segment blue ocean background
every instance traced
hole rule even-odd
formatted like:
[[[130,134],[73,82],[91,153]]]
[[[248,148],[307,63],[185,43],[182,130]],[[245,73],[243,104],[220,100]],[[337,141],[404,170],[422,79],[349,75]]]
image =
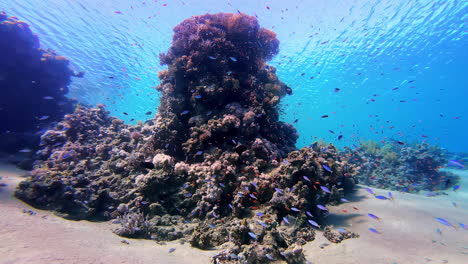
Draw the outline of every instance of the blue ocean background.
[[[352,1],[327,0],[305,1],[271,1],[232,0],[175,1],[49,0],[0,0],[0,9],[27,22],[39,37],[43,48],[50,48],[71,59],[73,70],[86,72],[84,78],[75,78],[71,84],[69,96],[87,104],[105,104],[111,113],[129,123],[152,118],[147,112],[155,113],[159,102],[158,92],[153,88],[158,84],[157,72],[165,68],[159,64],[158,54],[168,50],[172,37],[172,28],[189,16],[220,12],[240,12],[257,16],[261,26],[275,31],[280,42],[280,53],[269,63],[276,67],[279,78],[293,89],[294,93],[282,100],[282,120],[294,124],[300,135],[297,146],[302,147],[318,139],[323,139],[341,146],[351,146],[367,139],[413,142],[425,141],[455,152],[468,152],[467,132],[468,128],[468,25],[468,1],[425,1],[411,0],[377,1],[358,0]]]

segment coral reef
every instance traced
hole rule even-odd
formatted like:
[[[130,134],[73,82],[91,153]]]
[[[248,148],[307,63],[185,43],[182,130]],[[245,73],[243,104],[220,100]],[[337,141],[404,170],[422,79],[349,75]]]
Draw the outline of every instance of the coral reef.
[[[54,210],[71,219],[112,219],[121,226],[115,232],[124,236],[148,238],[159,241],[186,238],[192,246],[204,249],[219,247],[222,251],[212,259],[213,263],[266,263],[276,260],[284,260],[290,263],[301,263],[305,261],[301,246],[315,237],[314,229],[328,215],[327,204],[338,204],[344,193],[353,189],[355,169],[340,157],[335,146],[319,143],[297,150],[294,145],[297,138],[296,130],[290,125],[279,121],[279,99],[293,91],[276,77],[274,68],[264,63],[278,52],[279,43],[273,32],[260,28],[255,18],[244,14],[219,14],[192,17],[184,21],[174,29],[173,43],[168,53],[161,55],[161,62],[168,65],[168,69],[158,73],[162,83],[156,88],[162,93],[160,106],[155,119],[133,126],[125,125],[122,121],[108,116],[102,105],[92,109],[80,106],[52,129],[43,134],[37,163],[30,177],[19,185],[16,196],[35,206]]]
[[[446,154],[441,148],[424,143],[412,145],[405,144],[404,142],[397,142],[380,146],[377,142],[369,140],[361,143],[360,147],[356,149],[347,148],[341,154],[343,159],[356,166],[357,170],[356,177],[360,183],[371,186],[407,192],[434,191],[446,189],[455,184],[458,180],[457,176],[449,172],[438,170],[447,164]]]
[[[12,152],[25,147],[30,147],[38,143],[39,135],[34,134],[44,125],[62,119],[65,113],[73,112],[74,102],[65,96],[72,76],[82,77],[83,73],[74,73],[69,67],[69,60],[63,56],[57,55],[54,51],[41,49],[38,37],[32,33],[27,23],[21,21],[14,17],[8,17],[3,11],[0,15],[0,85],[2,92],[0,99],[0,133],[3,139],[0,143],[3,150]],[[19,137],[19,133],[24,133],[23,138]],[[38,140],[30,140],[31,135]]]

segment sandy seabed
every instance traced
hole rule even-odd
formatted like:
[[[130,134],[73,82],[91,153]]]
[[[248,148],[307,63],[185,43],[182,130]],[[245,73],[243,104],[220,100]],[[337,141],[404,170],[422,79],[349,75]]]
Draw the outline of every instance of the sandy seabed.
[[[462,177],[461,188],[458,192],[447,191],[448,195],[432,197],[394,192],[394,201],[376,199],[362,188],[358,188],[355,194],[346,198],[352,202],[329,208],[331,213],[327,223],[336,228],[343,228],[359,234],[359,238],[346,240],[338,244],[332,244],[322,236],[321,232],[317,232],[316,239],[304,246],[305,254],[308,261],[314,264],[406,264],[441,263],[464,264],[468,263],[468,230],[460,228],[457,223],[468,225],[468,171],[452,171]],[[178,241],[169,242],[165,245],[159,245],[149,240],[125,239],[129,244],[121,243],[124,239],[110,232],[114,226],[109,223],[99,223],[84,221],[69,221],[59,217],[48,211],[38,210],[14,198],[13,193],[16,186],[28,172],[18,170],[13,165],[1,164],[0,169],[1,182],[6,183],[7,187],[0,187],[0,263],[45,263],[87,263],[91,264],[104,263],[159,263],[163,264],[178,263],[210,263],[210,256],[216,255],[217,251],[204,251],[192,248],[187,244],[182,244]],[[436,217],[444,218],[457,228],[443,225],[436,221]],[[378,194],[386,195],[388,191],[373,189]],[[380,221],[370,218],[368,212],[378,216]],[[367,228],[375,228],[380,234],[371,233]],[[24,213],[30,209],[37,214]],[[177,250],[169,253],[171,247]]]

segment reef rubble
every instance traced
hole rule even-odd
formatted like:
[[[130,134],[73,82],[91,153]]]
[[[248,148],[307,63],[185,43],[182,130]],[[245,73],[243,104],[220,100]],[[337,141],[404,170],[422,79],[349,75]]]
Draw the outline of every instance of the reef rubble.
[[[362,184],[381,188],[406,192],[414,192],[427,191],[431,192],[445,190],[454,185],[458,182],[459,178],[451,172],[439,170],[448,164],[447,155],[444,150],[437,146],[432,146],[426,143],[412,144],[407,144],[403,142],[388,143],[384,145],[372,140],[362,141],[358,149],[347,148],[339,155],[350,164],[353,164],[356,170],[355,178]]]
[[[169,67],[158,74],[161,82],[157,89],[162,93],[156,118],[132,126],[110,116],[102,104],[93,109],[81,106],[41,136],[41,149],[37,152],[38,160],[29,178],[20,184],[15,194],[19,198],[37,207],[53,210],[67,219],[110,220],[117,224],[116,233],[122,236],[152,239],[158,241],[181,239],[198,248],[205,249],[218,248],[221,252],[212,258],[212,263],[265,263],[281,260],[291,263],[305,263],[305,258],[301,246],[315,238],[315,230],[328,214],[327,205],[338,204],[345,193],[351,191],[354,185],[354,167],[343,160],[334,146],[316,143],[301,149],[295,149],[297,134],[294,127],[279,120],[279,103],[281,98],[292,93],[292,89],[277,78],[274,68],[265,63],[278,53],[279,42],[273,32],[260,27],[255,17],[242,14],[217,13],[191,17],[175,27],[172,45],[167,53],[160,55],[161,63]],[[357,235],[335,235],[327,233],[330,239],[340,241]]]

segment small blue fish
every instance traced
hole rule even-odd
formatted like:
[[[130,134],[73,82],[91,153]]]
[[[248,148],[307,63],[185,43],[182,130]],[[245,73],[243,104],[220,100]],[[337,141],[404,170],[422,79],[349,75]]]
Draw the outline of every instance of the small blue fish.
[[[385,200],[389,199],[388,198],[384,196],[380,195],[376,195],[375,198]]]
[[[330,190],[328,188],[324,186],[320,186],[320,187],[324,192],[329,193],[331,194]]]
[[[237,59],[234,57],[229,57],[233,62],[237,62]]]
[[[343,138],[343,135],[339,135],[337,139],[340,140]]]
[[[252,185],[256,188],[258,189],[258,185],[254,182],[251,182],[251,186]]]
[[[335,132],[331,130],[328,130],[330,133],[335,134]]]
[[[456,190],[460,189],[460,185],[456,185],[453,187],[453,191],[458,191]]]
[[[318,208],[322,210],[327,211],[329,210],[324,206],[322,205],[317,205],[317,209]]]
[[[217,227],[213,224],[208,225],[212,228],[213,228]]]
[[[447,220],[440,218],[435,218],[437,221],[447,226],[453,227],[454,226],[447,221]]]
[[[228,204],[228,206],[230,209],[234,209],[232,204]]]
[[[336,230],[339,232],[342,233],[347,233],[349,232],[344,229],[340,228]]]
[[[466,225],[462,223],[459,223],[459,226],[464,229],[468,229]]]
[[[276,192],[280,193],[278,194],[283,194],[283,191],[281,189],[277,188],[275,188]]]
[[[310,220],[309,218],[308,222],[312,225],[318,228],[320,228],[320,227],[317,222],[313,221],[315,220]]]
[[[199,151],[194,155],[201,155],[203,152],[204,151]]]
[[[41,121],[44,120],[45,120],[49,118],[49,116],[45,115],[39,118],[37,119]]]
[[[195,95],[194,98],[199,99],[203,97],[200,95]]]
[[[44,96],[43,99],[48,100],[52,100],[55,98],[51,96]]]
[[[186,110],[182,112],[181,115],[184,115],[190,113],[188,112],[190,111]]]
[[[188,198],[192,196],[192,193],[187,193],[186,196]]]
[[[225,186],[226,188],[225,184],[221,183],[219,183],[220,186],[224,188]]]
[[[217,59],[213,56],[209,56],[208,58],[213,60]]]
[[[370,194],[374,195],[375,195],[375,194],[372,189],[368,188],[365,188],[367,192],[368,191]]]
[[[341,201],[344,202],[348,202],[350,201],[344,198],[341,198]]]
[[[369,228],[368,230],[374,233],[379,234],[380,234],[380,232],[373,228]]]
[[[311,182],[311,181],[307,176],[303,176],[303,177],[306,181]]]
[[[255,234],[256,233],[250,232],[248,232],[249,236],[252,238],[256,240],[257,238]]]
[[[289,225],[290,224],[289,220],[285,217],[283,217],[283,221],[287,224]]]
[[[241,197],[245,196],[244,195],[243,193],[239,192],[238,191],[238,195]]]
[[[169,253],[171,253],[175,251],[177,249],[175,248],[170,248],[168,252]]]
[[[377,216],[373,214],[369,213],[368,212],[368,216],[372,218],[380,221],[380,218]]]
[[[393,200],[393,194],[390,192],[388,192],[388,195],[391,200]]]
[[[333,172],[330,167],[324,164],[322,165],[324,169],[331,173]]]
[[[285,164],[289,164],[289,161],[288,160],[284,160],[283,163]]]
[[[262,217],[264,216],[264,214],[260,212],[257,212],[256,215]]]
[[[267,226],[264,222],[258,221],[256,222],[258,223],[264,227],[267,228]]]
[[[275,260],[271,254],[267,254],[265,255],[269,260],[274,261]]]
[[[307,211],[306,210],[306,214],[311,217],[314,217],[311,212]]]
[[[291,207],[291,210],[295,212],[300,212],[300,210],[294,207]]]
[[[256,200],[257,200],[257,197],[254,196],[256,195],[250,194],[249,195],[250,197]]]
[[[232,71],[228,71],[227,74],[230,75],[232,74]]]

